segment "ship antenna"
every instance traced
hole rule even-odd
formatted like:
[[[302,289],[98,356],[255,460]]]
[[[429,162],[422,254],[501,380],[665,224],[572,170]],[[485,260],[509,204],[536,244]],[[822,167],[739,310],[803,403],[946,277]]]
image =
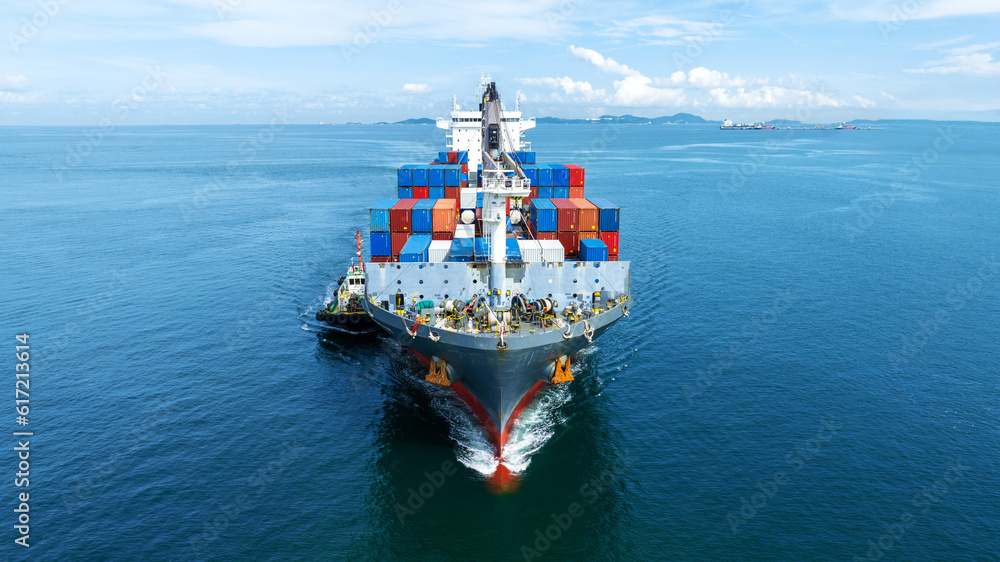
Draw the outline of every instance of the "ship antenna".
[[[362,255],[362,241],[360,233],[360,230],[356,230],[356,244],[358,260],[359,266],[362,273],[365,272],[363,260]]]

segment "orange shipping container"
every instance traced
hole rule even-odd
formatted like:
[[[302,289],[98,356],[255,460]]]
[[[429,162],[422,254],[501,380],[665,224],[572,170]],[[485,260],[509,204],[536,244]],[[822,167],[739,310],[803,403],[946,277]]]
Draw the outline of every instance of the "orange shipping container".
[[[584,192],[584,186],[571,186],[568,188],[569,198],[574,199],[582,199],[585,197]]]
[[[571,199],[571,202],[577,206],[579,210],[579,232],[597,232],[599,227],[599,221],[600,209],[585,199]]]
[[[455,231],[456,217],[456,199],[439,199],[435,204],[433,210],[433,232],[452,233]]]

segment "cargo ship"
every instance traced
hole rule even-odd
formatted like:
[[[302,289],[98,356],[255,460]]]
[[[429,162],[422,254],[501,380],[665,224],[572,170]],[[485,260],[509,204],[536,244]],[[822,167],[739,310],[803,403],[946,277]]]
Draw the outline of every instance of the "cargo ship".
[[[572,356],[590,345],[628,313],[630,301],[630,262],[619,260],[620,209],[608,200],[585,196],[585,170],[582,166],[536,163],[536,154],[522,136],[535,125],[534,119],[523,119],[517,103],[512,111],[503,105],[495,83],[485,79],[480,85],[479,109],[463,110],[454,100],[450,119],[437,119],[436,126],[446,130],[447,149],[427,165],[406,165],[397,169],[397,197],[380,201],[370,209],[371,262],[366,265],[365,308],[374,321],[427,366],[425,381],[451,388],[482,424],[495,450],[498,480],[513,476],[503,463],[503,449],[516,419],[542,389],[572,381]]]

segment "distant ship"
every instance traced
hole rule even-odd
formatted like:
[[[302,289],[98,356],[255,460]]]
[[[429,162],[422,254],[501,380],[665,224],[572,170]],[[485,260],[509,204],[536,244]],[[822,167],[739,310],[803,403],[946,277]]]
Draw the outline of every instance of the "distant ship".
[[[842,123],[835,127],[835,129],[840,130],[855,130],[858,128],[855,126],[850,124]]]
[[[771,125],[767,125],[758,122],[752,123],[738,123],[734,124],[730,119],[726,119],[719,129],[728,130],[773,130],[776,128]]]
[[[364,306],[375,322],[427,365],[426,381],[451,388],[470,408],[491,438],[498,464],[493,482],[503,486],[515,480],[503,461],[504,447],[515,420],[543,388],[572,381],[571,359],[628,314],[630,302],[630,262],[618,260],[619,208],[604,199],[584,198],[584,168],[570,165],[535,165],[535,154],[521,137],[536,124],[502,105],[495,83],[483,78],[478,110],[462,110],[454,101],[450,120],[439,119],[436,126],[447,130],[448,149],[430,164],[399,167],[398,199],[382,200],[371,209],[372,262],[365,265],[366,278]]]

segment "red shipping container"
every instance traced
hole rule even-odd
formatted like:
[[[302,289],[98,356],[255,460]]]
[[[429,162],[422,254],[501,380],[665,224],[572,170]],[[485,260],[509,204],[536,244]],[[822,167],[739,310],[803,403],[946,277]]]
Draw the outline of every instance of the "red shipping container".
[[[449,152],[448,153],[448,164],[458,164],[458,151],[451,151]]]
[[[432,240],[451,240],[455,237],[453,232],[434,232],[432,235]]]
[[[438,199],[434,206],[432,213],[433,232],[443,232],[454,233],[456,222],[456,199]]]
[[[425,186],[412,187],[413,191],[413,199],[429,199],[429,187]]]
[[[458,200],[460,197],[460,187],[445,187],[444,190],[445,198],[447,199]]]
[[[579,232],[597,232],[599,228],[599,217],[600,209],[585,199],[571,199],[572,203],[576,205],[579,210]]]
[[[557,232],[538,232],[534,234],[534,239],[539,240],[558,240]]]
[[[399,254],[410,236],[410,233],[391,233],[392,255],[393,261],[398,261]]]
[[[467,187],[468,187],[468,182],[465,180],[464,180],[460,182],[460,187],[464,188]]]
[[[579,232],[579,210],[576,204],[572,200],[566,199],[551,199],[551,201],[556,208],[557,214],[557,230],[561,232]]]
[[[568,257],[576,257],[579,253],[579,237],[580,233],[576,231],[557,232],[557,238],[565,249],[565,255]]]
[[[394,260],[393,256],[371,256],[371,263],[390,263]]]
[[[614,231],[599,232],[599,239],[605,243],[608,247],[609,261],[616,261],[619,253],[619,232]]]
[[[569,192],[569,198],[574,199],[584,199],[584,187],[580,186],[577,187],[571,186],[568,188]]]
[[[468,164],[469,163],[462,163],[461,166],[461,173],[464,174],[468,174],[468,169],[469,171]]]
[[[413,206],[417,203],[417,199],[400,199],[390,210],[390,230],[395,233],[397,232],[409,234],[411,231],[411,213]]]
[[[583,187],[585,184],[584,180],[585,178],[585,169],[577,165],[565,165],[569,170],[570,177],[569,182],[569,187]]]

